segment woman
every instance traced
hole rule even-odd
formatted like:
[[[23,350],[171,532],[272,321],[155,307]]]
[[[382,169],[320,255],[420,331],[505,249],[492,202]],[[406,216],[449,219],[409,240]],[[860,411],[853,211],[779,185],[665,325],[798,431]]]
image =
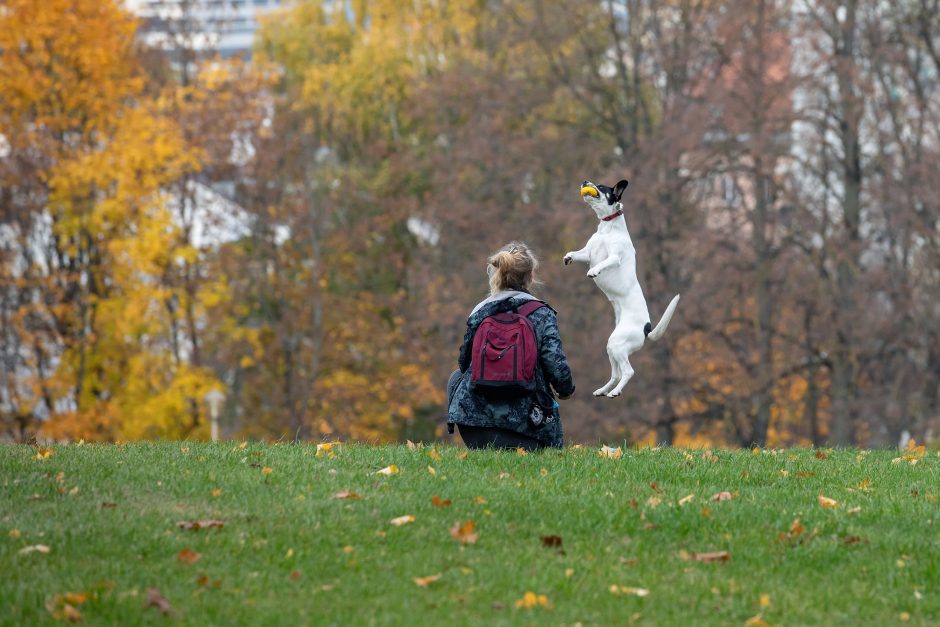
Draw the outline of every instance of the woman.
[[[545,305],[527,315],[535,333],[538,355],[535,377],[535,390],[501,393],[476,390],[471,387],[472,351],[475,332],[484,319],[495,314],[515,311],[536,298],[529,293],[538,261],[523,242],[511,242],[488,259],[490,296],[475,307],[468,318],[467,329],[459,355],[459,369],[452,374],[448,383],[448,428],[452,434],[455,423],[468,448],[519,448],[534,450],[547,446],[562,447],[563,436],[558,407],[552,387],[560,399],[567,399],[573,394],[575,387],[559,335],[555,310]]]

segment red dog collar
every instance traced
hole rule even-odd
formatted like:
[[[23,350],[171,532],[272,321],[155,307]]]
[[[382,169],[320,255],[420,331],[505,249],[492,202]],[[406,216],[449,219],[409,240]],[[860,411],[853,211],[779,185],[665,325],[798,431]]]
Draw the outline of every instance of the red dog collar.
[[[623,214],[623,210],[619,208],[619,210],[612,214],[606,217],[602,218],[603,221],[609,221]]]

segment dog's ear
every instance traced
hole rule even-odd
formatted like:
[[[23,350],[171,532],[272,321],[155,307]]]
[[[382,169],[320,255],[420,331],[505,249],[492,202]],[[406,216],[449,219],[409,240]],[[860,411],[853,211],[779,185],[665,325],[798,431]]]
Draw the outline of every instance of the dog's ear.
[[[618,182],[613,189],[612,194],[617,202],[621,199],[623,193],[629,184],[627,180],[623,179]]]

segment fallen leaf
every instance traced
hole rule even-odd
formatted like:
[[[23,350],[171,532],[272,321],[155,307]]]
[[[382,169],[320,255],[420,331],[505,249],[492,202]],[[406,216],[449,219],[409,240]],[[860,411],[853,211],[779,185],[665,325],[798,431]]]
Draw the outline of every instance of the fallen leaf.
[[[262,468],[261,473],[262,471],[262,474],[268,475],[272,473],[274,468],[268,467],[267,466]]]
[[[644,597],[649,596],[650,592],[649,589],[623,586],[613,584],[609,587],[609,591],[613,594],[618,595],[628,595],[640,597]]]
[[[557,535],[550,535],[548,536],[542,536],[541,541],[543,546],[549,548],[556,548],[561,549],[563,542],[561,537]]]
[[[358,493],[346,490],[344,490],[334,494],[333,497],[335,499],[349,499],[353,500],[362,498]]]
[[[214,497],[220,497],[223,492],[223,490],[219,489],[214,489],[210,491],[210,494]]]
[[[176,611],[165,597],[161,594],[159,590],[155,588],[149,588],[146,593],[145,607],[155,607],[161,611],[165,615],[169,615],[175,613]]]
[[[441,461],[442,459],[441,455],[433,448],[432,448],[427,453],[428,457],[435,461]]]
[[[220,529],[224,527],[224,521],[213,519],[206,519],[208,520],[194,521],[181,521],[177,523],[177,526],[182,529],[197,531],[201,529],[214,528],[218,528]]]
[[[899,615],[899,619],[903,622],[908,622],[910,619],[910,614],[907,612],[901,612]]]
[[[414,578],[413,580],[418,587],[426,588],[432,583],[440,579],[441,578],[441,574],[434,575],[423,577]]]
[[[521,447],[517,447],[515,452],[517,456],[525,456],[528,454],[526,450],[525,449]]]
[[[851,508],[846,509],[846,513],[849,514],[855,514],[860,512],[861,511],[861,507],[860,506],[856,506]]]
[[[54,449],[44,447],[40,447],[34,458],[41,461],[50,458],[54,453]]]
[[[575,572],[573,568],[566,568],[564,573],[566,578],[569,578],[573,576]]]
[[[763,594],[760,596],[759,603],[760,607],[763,608],[769,607],[771,604],[770,594]]]
[[[548,475],[548,471],[547,468],[542,467],[540,470],[540,475],[543,476],[543,477]]]
[[[411,523],[415,521],[415,515],[405,515],[403,516],[397,517],[390,520],[390,524],[394,526],[400,526]]]
[[[618,459],[622,457],[622,451],[621,447],[614,448],[604,445],[598,452],[599,456],[606,458]]]
[[[505,479],[510,477],[510,474],[507,472],[503,471],[498,474],[498,478],[501,479]]]
[[[476,496],[475,496],[473,500],[475,504],[487,504],[487,500],[483,497],[478,495]]]
[[[317,445],[315,456],[317,457],[321,457],[332,452],[332,450],[336,444],[334,443],[321,443]]]
[[[712,513],[711,509],[707,507],[703,507],[701,513],[702,516],[706,518],[710,518],[712,514]]]
[[[293,570],[289,575],[289,579],[293,580],[294,581],[299,580],[302,576],[302,575],[301,571],[297,570]]]
[[[770,627],[769,623],[766,622],[759,614],[748,619],[744,624],[747,627]]]
[[[648,498],[646,505],[647,504],[651,509],[655,509],[661,502],[661,497],[655,495]]]
[[[907,442],[906,450],[919,457],[923,457],[926,453],[926,445],[917,445],[915,440],[912,438]]]
[[[796,476],[802,478],[815,476],[816,472],[800,471],[796,473]]]
[[[114,508],[118,505],[114,502],[107,501],[100,504],[101,508]]]
[[[8,536],[12,539],[19,539],[21,536],[21,532],[17,529],[15,528],[10,530]]]
[[[347,554],[352,554],[355,550],[354,546],[349,545],[347,545],[343,547],[343,552]]]
[[[413,450],[419,447],[414,443],[414,442],[409,439],[406,442],[407,447],[412,450]]]
[[[460,521],[455,522],[454,526],[449,530],[451,536],[457,541],[463,544],[471,544],[476,543],[479,535],[478,533],[474,533],[476,526],[474,521],[470,520],[462,524]]]
[[[469,454],[467,450],[463,451],[457,455],[457,459],[462,460],[466,459]]]
[[[37,552],[43,554],[48,554],[50,550],[49,546],[41,544],[26,546],[18,551],[18,554],[23,555],[28,554],[33,552]]]
[[[704,562],[724,562],[730,560],[732,555],[727,551],[715,551],[717,552],[694,553],[686,553],[687,557],[683,557],[683,559],[687,559]]]
[[[722,491],[713,495],[709,500],[716,501],[721,501],[730,500],[734,497],[730,492],[726,491]]]
[[[678,502],[678,505],[682,506],[691,502],[694,498],[694,494],[690,494],[685,497],[681,498]]]
[[[201,558],[201,554],[194,551],[191,548],[187,547],[177,553],[176,558],[181,562],[185,564],[189,565],[193,564]]]
[[[427,469],[428,471],[431,476],[436,476],[437,472],[435,468],[429,465],[428,464]]]
[[[543,594],[537,594],[528,590],[522,598],[515,601],[515,607],[529,609],[536,607],[550,607],[550,602],[547,596]]]
[[[394,463],[384,468],[375,472],[374,474],[379,474],[383,475],[388,476],[394,475],[399,473],[399,469]]]
[[[436,495],[431,498],[432,504],[436,507],[441,508],[450,506],[452,503],[452,499],[441,499]]]
[[[828,455],[822,451],[816,451],[815,453],[815,457],[820,460],[826,460],[828,459]]]
[[[833,499],[820,495],[819,494],[818,499],[819,504],[824,508],[834,508],[838,506],[838,502]]]

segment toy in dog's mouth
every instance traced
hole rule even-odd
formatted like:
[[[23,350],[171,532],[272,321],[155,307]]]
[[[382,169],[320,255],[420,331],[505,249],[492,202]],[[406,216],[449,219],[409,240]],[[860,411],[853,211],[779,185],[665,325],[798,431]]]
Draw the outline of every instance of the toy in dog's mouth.
[[[586,185],[582,185],[580,189],[580,195],[583,199],[586,196],[590,196],[598,200],[600,194],[599,190],[595,186],[591,184]]]

